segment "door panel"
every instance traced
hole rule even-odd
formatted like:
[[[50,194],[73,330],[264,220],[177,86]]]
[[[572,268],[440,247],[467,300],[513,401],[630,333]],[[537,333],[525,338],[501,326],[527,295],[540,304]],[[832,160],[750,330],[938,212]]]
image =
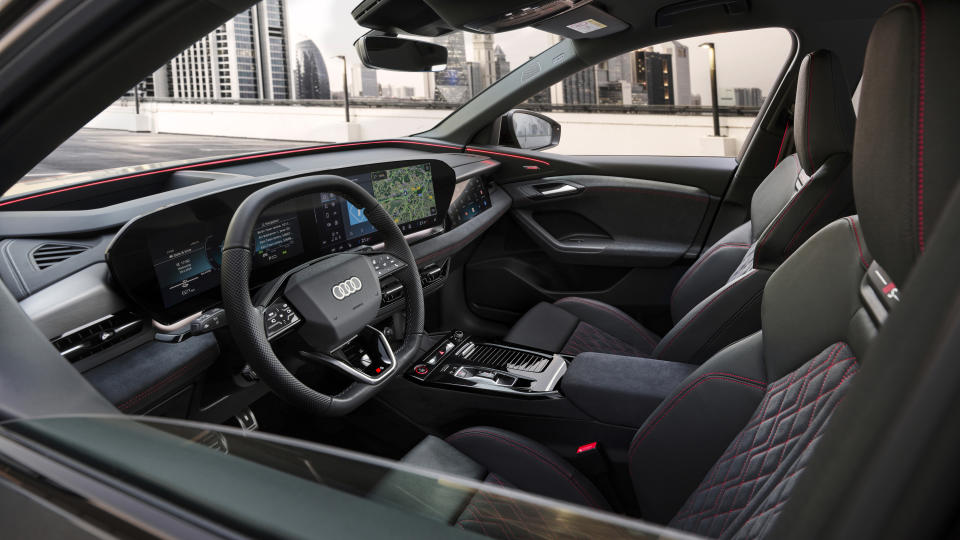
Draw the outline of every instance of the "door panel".
[[[686,253],[703,221],[710,203],[709,196],[701,189],[639,179],[592,175],[571,175],[509,184],[505,187],[513,199],[513,215],[523,229],[548,255],[559,263],[638,267],[662,267],[674,263]]]
[[[575,157],[553,156],[549,177],[499,180],[513,200],[512,212],[486,235],[466,266],[466,295],[472,311],[483,317],[510,323],[539,301],[552,301],[565,296],[580,296],[605,301],[644,321],[655,332],[669,329],[669,298],[674,285],[701,250],[721,198],[737,164],[734,159],[648,156],[621,156]]]

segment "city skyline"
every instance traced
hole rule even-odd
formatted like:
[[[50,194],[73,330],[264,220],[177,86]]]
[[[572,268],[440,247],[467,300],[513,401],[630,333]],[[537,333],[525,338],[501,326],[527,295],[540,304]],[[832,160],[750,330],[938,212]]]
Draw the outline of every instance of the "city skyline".
[[[317,21],[297,12],[307,5],[315,9],[330,10],[326,2],[305,4],[303,0],[265,0],[241,13],[184,51],[145,82],[146,94],[161,97],[226,99],[245,98],[268,99],[295,99],[298,93],[305,99],[329,99],[343,96],[338,84],[329,84],[342,78],[342,62],[329,62],[343,43],[332,51],[312,38],[304,38],[304,25]],[[529,28],[495,35],[454,33],[431,40],[449,46],[448,69],[436,74],[404,73],[363,68],[351,44],[345,51],[351,97],[425,99],[456,103],[464,102],[542,50],[559,41],[559,37]],[[690,49],[694,37],[642,49],[657,54],[629,52],[594,66],[599,74],[587,75],[575,74],[568,78],[566,94],[572,93],[571,85],[589,84],[592,88],[584,97],[563,99],[563,91],[551,90],[549,102],[558,103],[710,105],[710,91],[702,88],[702,58]],[[709,36],[718,46],[718,74],[721,105],[755,106],[757,93],[764,95],[771,85],[749,86],[728,75],[733,48],[729,42],[730,34]],[[649,75],[625,77],[626,70],[643,70],[650,61],[665,69],[666,82],[652,70],[657,85],[664,85],[664,94],[648,95]],[[306,60],[301,45],[311,43],[310,64],[316,64],[315,81],[303,86],[297,67]],[[626,66],[620,58],[629,55],[635,66]],[[547,94],[541,92],[534,101],[545,104]],[[511,61],[522,50],[533,54]],[[344,13],[358,32],[363,31]],[[768,78],[774,78],[776,72],[771,69]],[[576,82],[586,76],[592,80]],[[770,29],[750,32],[779,31]],[[320,89],[310,90],[315,83]]]
[[[676,40],[687,49],[691,75],[690,88],[691,95],[700,94],[704,106],[710,105],[708,53],[697,46],[707,40],[716,44],[718,84],[719,88],[760,88],[764,94],[768,93],[791,49],[792,39],[786,30],[779,28],[766,28],[741,32],[725,33]],[[291,14],[291,35],[300,40],[301,35],[314,40],[328,58],[337,55],[345,55],[351,64],[360,64],[352,43],[365,32],[349,15],[358,0],[287,0]],[[532,28],[525,28],[492,36],[503,51],[513,70],[550,46],[554,35]],[[427,97],[424,76],[420,73],[407,73],[378,70],[381,85],[410,86],[415,88],[418,96]],[[473,59],[473,34],[465,40],[466,58]],[[330,62],[330,80],[337,80],[341,72],[340,67]]]

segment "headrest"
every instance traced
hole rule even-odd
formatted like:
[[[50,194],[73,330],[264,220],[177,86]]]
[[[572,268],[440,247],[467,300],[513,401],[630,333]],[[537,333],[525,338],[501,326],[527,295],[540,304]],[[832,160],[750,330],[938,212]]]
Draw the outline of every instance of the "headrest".
[[[893,6],[875,24],[867,47],[853,161],[854,193],[864,237],[871,253],[897,283],[902,287],[913,264],[921,253],[960,175],[960,161],[957,150],[960,130],[960,74],[956,53],[956,30],[960,22],[960,2],[949,0],[923,0]]]
[[[818,50],[807,55],[802,62],[799,74],[795,104],[795,143],[801,167],[810,176],[832,155],[839,153],[848,153],[852,151],[856,117],[852,103],[850,90],[844,77],[839,58],[829,50]]]

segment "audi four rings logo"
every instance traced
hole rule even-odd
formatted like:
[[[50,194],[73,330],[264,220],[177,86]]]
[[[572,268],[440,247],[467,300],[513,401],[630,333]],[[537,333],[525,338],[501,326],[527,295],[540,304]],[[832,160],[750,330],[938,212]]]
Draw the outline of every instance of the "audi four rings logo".
[[[360,279],[355,276],[336,285],[332,289],[332,295],[338,300],[342,300],[345,298],[362,289],[362,283]]]

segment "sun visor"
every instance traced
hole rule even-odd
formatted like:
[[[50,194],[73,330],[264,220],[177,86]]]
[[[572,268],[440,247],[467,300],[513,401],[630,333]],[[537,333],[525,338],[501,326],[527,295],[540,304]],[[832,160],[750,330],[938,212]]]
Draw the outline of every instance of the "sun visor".
[[[603,37],[620,32],[629,28],[628,24],[593,5],[585,5],[560,14],[532,26],[538,29],[572,39],[596,38]]]

